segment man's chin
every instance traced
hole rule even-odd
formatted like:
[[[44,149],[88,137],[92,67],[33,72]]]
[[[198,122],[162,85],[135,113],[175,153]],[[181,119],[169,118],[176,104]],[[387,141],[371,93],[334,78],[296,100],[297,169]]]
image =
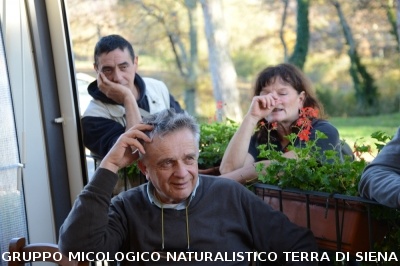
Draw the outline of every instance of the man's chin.
[[[179,203],[184,201],[190,196],[191,192],[190,190],[190,193],[181,191],[182,192],[178,192],[173,199],[173,200],[175,203]]]

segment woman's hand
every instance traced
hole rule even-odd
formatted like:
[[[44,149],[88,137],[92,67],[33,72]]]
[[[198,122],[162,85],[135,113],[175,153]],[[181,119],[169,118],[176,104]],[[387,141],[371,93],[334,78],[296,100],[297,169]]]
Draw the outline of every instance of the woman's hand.
[[[254,96],[251,103],[248,113],[251,116],[257,118],[257,121],[268,116],[274,109],[278,104],[279,99],[275,92],[274,92],[263,95],[255,96]]]

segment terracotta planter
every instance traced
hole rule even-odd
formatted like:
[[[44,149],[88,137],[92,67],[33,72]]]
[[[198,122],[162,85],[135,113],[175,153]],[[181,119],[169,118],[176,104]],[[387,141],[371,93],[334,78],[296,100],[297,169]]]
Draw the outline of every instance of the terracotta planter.
[[[357,252],[362,252],[371,251],[374,243],[381,241],[388,230],[388,227],[371,218],[369,219],[367,206],[366,202],[357,201],[358,197],[354,197],[335,195],[333,196],[326,193],[315,193],[298,191],[294,192],[284,191],[280,189],[266,189],[264,184],[255,184],[255,193],[275,209],[281,211],[286,214],[291,221],[301,226],[310,228],[317,240],[319,247],[326,250],[348,252],[354,256]]]

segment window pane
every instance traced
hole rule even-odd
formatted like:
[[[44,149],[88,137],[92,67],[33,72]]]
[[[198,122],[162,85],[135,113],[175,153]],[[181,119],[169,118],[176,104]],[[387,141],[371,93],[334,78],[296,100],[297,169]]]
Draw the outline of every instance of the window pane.
[[[27,237],[27,229],[22,186],[18,183],[18,174],[21,169],[18,152],[18,147],[12,103],[10,86],[5,56],[3,37],[0,23],[0,111],[1,117],[0,124],[0,254],[8,250],[8,245],[11,238],[23,236]],[[2,265],[7,265],[3,260]]]

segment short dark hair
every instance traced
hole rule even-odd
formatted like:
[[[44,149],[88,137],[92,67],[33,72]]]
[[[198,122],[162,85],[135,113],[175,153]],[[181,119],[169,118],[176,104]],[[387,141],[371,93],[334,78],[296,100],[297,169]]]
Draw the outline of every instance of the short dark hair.
[[[126,48],[129,52],[133,62],[135,58],[135,54],[132,46],[126,39],[119,35],[113,34],[114,35],[110,35],[102,37],[97,43],[94,50],[94,63],[97,67],[98,63],[98,59],[100,56],[102,54],[111,52],[117,49],[123,50]]]

